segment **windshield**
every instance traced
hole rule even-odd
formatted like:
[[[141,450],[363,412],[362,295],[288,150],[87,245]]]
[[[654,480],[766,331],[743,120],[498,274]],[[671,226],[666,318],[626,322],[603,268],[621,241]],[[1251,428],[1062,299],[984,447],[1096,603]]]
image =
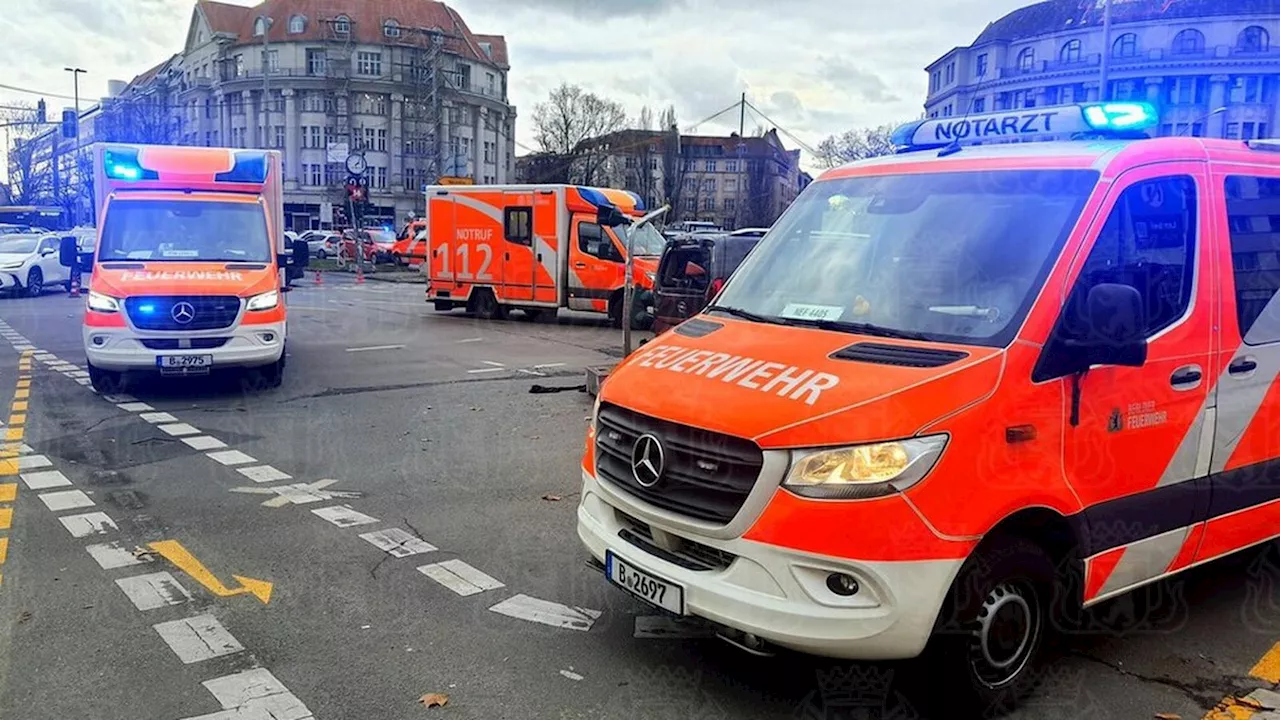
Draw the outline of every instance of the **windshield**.
[[[99,257],[103,261],[133,259],[153,261],[205,261],[274,262],[266,227],[266,215],[257,202],[181,200],[117,200],[109,204],[100,242]]]
[[[10,239],[0,240],[0,253],[13,254],[29,254],[35,250],[38,238],[16,238]]]
[[[626,242],[628,233],[633,236],[631,240],[634,256],[657,256],[661,255],[665,246],[666,240],[651,224],[646,224],[637,228],[633,226],[623,226],[619,228],[619,238]]]
[[[728,283],[716,305],[738,309],[763,318],[791,322],[855,323],[892,334],[909,334],[932,340],[1003,346],[1012,339],[1097,180],[1097,172],[1052,170],[1010,171],[991,171],[861,177],[825,181],[804,192]]]

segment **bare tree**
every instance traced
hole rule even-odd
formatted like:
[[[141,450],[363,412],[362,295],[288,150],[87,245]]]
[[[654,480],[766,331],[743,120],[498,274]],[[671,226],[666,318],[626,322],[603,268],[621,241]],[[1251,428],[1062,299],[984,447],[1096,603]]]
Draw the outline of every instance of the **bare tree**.
[[[182,115],[170,105],[167,90],[158,93],[118,98],[106,101],[95,122],[96,133],[105,141],[164,145],[179,144],[181,136]]]
[[[619,131],[626,125],[627,117],[622,105],[586,91],[580,86],[565,83],[552,91],[547,100],[536,105],[532,117],[536,141],[542,151],[572,158],[574,162],[573,174],[580,183],[592,184],[608,154],[608,150],[588,141]]]
[[[883,125],[878,127],[849,130],[842,134],[828,136],[818,146],[818,158],[824,167],[831,168],[845,163],[868,158],[892,154],[894,150],[891,138],[896,125]]]
[[[37,124],[37,108],[33,105],[24,103],[14,105],[0,111],[0,124],[6,127],[6,140],[11,142],[7,148],[10,203],[18,205],[39,204],[48,200],[52,187],[52,166],[47,158],[42,157],[40,149],[43,144],[35,139],[50,126]]]

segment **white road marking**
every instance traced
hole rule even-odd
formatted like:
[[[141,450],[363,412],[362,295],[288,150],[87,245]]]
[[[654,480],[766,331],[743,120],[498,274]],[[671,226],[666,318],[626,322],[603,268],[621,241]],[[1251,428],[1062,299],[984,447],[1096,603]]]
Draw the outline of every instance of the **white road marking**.
[[[278,496],[261,503],[264,507],[282,507],[289,504],[304,504],[317,501],[341,498],[354,498],[359,497],[358,493],[342,491],[330,491],[322,489],[337,483],[337,479],[323,479],[312,483],[295,483],[281,486],[267,487],[242,487],[232,488],[231,492],[268,495],[274,494]]]
[[[568,670],[562,670],[558,671],[561,675],[571,680],[580,681],[584,679],[584,676],[575,672]]]
[[[60,521],[73,537],[80,538],[96,534],[102,535],[119,529],[112,519],[103,512],[93,512],[79,515],[58,517]]]
[[[136,398],[130,395],[104,395],[103,398],[109,402],[119,404],[136,402]]]
[[[435,546],[397,527],[362,534],[358,536],[394,557],[400,558],[438,550]]]
[[[262,483],[293,479],[291,476],[269,465],[237,468],[237,471],[257,483]]]
[[[139,417],[149,423],[178,423],[177,418],[171,414],[166,412],[150,412],[140,414]]]
[[[258,668],[206,681],[202,684],[211,692],[222,707],[224,711],[185,720],[313,720],[312,712],[265,668]]]
[[[483,338],[476,337],[478,338],[473,338],[463,339],[456,341],[455,340],[456,344],[460,344],[469,343],[479,342],[483,340]]]
[[[578,607],[573,607],[536,598],[522,594],[518,594],[489,608],[491,611],[514,618],[540,623],[560,628],[588,631],[596,619],[601,615],[601,611]]]
[[[54,464],[44,455],[29,455],[17,457],[19,470],[26,470],[37,469],[45,467],[50,467]]]
[[[63,473],[57,470],[44,471],[28,473],[22,473],[21,478],[28,488],[32,490],[37,490],[72,485],[71,481],[65,477]]]
[[[644,639],[672,639],[709,638],[715,635],[709,628],[692,623],[687,623],[662,615],[636,616],[633,637]]]
[[[459,559],[421,566],[417,570],[438,583],[460,595],[466,596],[504,587],[503,583],[480,571]]]
[[[23,455],[32,453],[35,450],[30,446],[24,443],[23,443],[18,446],[18,454]],[[4,445],[5,449],[12,451],[12,445],[0,443]],[[0,426],[4,425],[0,422]]]
[[[189,435],[197,435],[202,431],[186,423],[176,423],[178,424],[159,425],[158,428],[162,431],[172,436],[179,437]]]
[[[115,582],[128,597],[138,610],[145,611],[190,602],[193,596],[167,571],[118,579]]]
[[[117,404],[117,407],[128,412],[134,412],[153,411],[155,408],[148,404],[143,402],[127,402]]]
[[[69,377],[81,379],[84,378],[89,378],[89,373],[85,371],[77,370],[66,373]]]
[[[94,502],[82,490],[67,490],[44,493],[38,496],[48,509],[55,512],[94,506]]]
[[[237,640],[211,615],[207,614],[159,624],[152,626],[185,665],[213,658],[236,653],[244,650],[244,646]]]
[[[534,370],[538,370],[551,368],[562,367],[566,365],[566,363],[557,363],[541,364],[533,366]]]
[[[405,345],[390,345],[374,346],[351,348],[346,348],[345,352],[356,352],[373,351],[397,349],[401,349],[405,347]]]
[[[82,385],[91,385],[91,380],[86,378],[76,378],[76,382]]]
[[[483,369],[475,369],[466,371],[470,374],[492,373],[495,372],[503,372],[505,368],[487,368]]]
[[[208,457],[226,466],[258,462],[255,458],[237,450],[227,450],[223,451],[206,453]]]
[[[496,367],[506,367],[503,363],[492,361],[480,361],[484,364]]]
[[[345,505],[314,509],[311,512],[339,527],[343,528],[379,522],[377,519],[359,512]]]
[[[112,542],[89,545],[85,548],[102,569],[106,570],[152,562],[153,558],[149,555],[137,555],[125,548],[117,540]]]
[[[208,450],[227,447],[224,442],[212,436],[197,436],[195,437],[185,437],[181,438],[182,442],[197,450]]]

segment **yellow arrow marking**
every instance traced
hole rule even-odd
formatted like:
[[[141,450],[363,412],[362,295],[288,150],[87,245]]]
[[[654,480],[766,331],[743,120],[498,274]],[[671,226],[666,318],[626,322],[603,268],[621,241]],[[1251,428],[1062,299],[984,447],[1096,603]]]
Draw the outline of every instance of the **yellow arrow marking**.
[[[157,553],[164,557],[211,592],[220,597],[226,597],[253,593],[264,605],[269,602],[273,587],[271,582],[233,575],[233,579],[239,583],[240,587],[232,589],[226,587],[207,569],[177,541],[168,540],[149,543],[149,547]]]

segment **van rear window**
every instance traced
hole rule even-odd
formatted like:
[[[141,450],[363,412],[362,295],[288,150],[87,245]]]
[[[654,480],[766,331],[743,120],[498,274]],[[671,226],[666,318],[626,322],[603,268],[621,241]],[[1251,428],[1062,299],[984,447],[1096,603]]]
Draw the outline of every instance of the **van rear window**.
[[[266,213],[260,204],[252,202],[192,200],[116,199],[108,204],[98,251],[98,259],[104,261],[117,260],[231,262],[275,262],[266,224]]]

